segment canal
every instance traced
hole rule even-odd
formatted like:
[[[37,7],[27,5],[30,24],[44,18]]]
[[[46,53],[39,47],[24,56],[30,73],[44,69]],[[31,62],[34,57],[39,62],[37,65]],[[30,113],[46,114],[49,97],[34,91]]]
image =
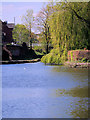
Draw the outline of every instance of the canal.
[[[88,69],[83,68],[68,68],[64,66],[55,66],[45,65],[40,62],[36,62],[38,63],[15,64],[7,65],[2,65],[2,117],[5,118],[88,118]]]

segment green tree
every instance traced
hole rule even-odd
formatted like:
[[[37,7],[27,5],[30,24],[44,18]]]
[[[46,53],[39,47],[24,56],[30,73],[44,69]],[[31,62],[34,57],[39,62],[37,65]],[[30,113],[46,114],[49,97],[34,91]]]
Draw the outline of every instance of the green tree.
[[[81,49],[85,47],[87,48],[89,46],[88,42],[90,35],[90,28],[88,27],[88,23],[83,20],[79,19],[81,18],[80,17],[78,18],[76,14],[72,11],[74,10],[76,13],[77,11],[78,16],[83,16],[82,17],[82,19],[84,18],[84,19],[89,21],[89,19],[88,14],[87,16],[89,9],[88,11],[89,7],[88,9],[88,3],[56,3],[58,4],[54,7],[56,7],[56,11],[51,15],[50,25],[49,23],[51,29],[49,30],[51,30],[51,34],[54,45],[57,44],[61,47],[62,45],[66,43],[66,48],[71,49]],[[69,8],[70,6],[70,10]]]
[[[73,12],[76,17],[82,22],[85,22],[88,27],[90,27],[90,2],[75,2],[71,3],[64,3],[65,7],[65,9],[67,9]]]
[[[13,39],[17,41],[16,42],[19,44],[23,44],[21,43],[26,42],[28,45],[28,36],[29,32],[23,24],[17,24],[14,29],[13,32]]]
[[[52,39],[53,46],[54,48],[48,56],[47,54],[44,58],[45,61],[49,61],[51,60],[57,63],[66,60],[68,50],[72,50],[79,49],[88,48],[90,46],[89,42],[90,36],[89,19],[90,21],[89,12],[89,3],[85,3],[75,2],[77,3],[70,2],[72,3],[68,2],[70,3],[56,3],[56,4],[53,8],[54,13],[53,11],[52,13],[49,17],[49,19],[48,23],[50,27],[51,41]],[[59,56],[60,60],[57,62],[57,59]],[[50,59],[50,60],[46,60],[46,59]],[[43,62],[43,57],[42,60]]]

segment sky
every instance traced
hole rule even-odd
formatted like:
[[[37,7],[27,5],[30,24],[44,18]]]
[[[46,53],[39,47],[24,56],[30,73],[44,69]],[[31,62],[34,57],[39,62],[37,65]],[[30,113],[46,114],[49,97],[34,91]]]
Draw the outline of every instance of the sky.
[[[22,24],[21,18],[24,14],[25,15],[27,9],[33,9],[33,13],[34,17],[36,16],[41,9],[42,7],[46,5],[46,2],[2,2],[2,6],[1,4],[2,10],[2,15],[0,15],[1,16],[1,20],[3,21],[7,21],[9,23],[14,23],[14,17],[15,19],[15,24]]]
[[[38,15],[37,14],[43,6],[45,6],[46,3],[47,5],[47,1],[57,1],[55,0],[0,0],[3,2],[0,2],[0,19],[3,21],[7,21],[9,23],[13,23],[14,21],[14,16],[15,18],[15,23],[18,24],[18,23],[21,24],[22,23],[21,19],[21,15],[22,17],[26,12],[27,9],[33,9],[34,13],[34,16]],[[80,0],[76,0],[74,1],[78,1]],[[56,0],[59,1],[61,0]],[[70,0],[72,1],[74,0]],[[87,1],[89,0],[85,0]]]

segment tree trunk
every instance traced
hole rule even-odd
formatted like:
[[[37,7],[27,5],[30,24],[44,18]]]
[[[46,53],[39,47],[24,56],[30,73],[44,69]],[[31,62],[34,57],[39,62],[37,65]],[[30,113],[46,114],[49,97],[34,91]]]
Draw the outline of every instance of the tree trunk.
[[[49,52],[49,46],[47,41],[46,50],[47,55]]]
[[[30,39],[30,49],[32,49],[32,39]]]
[[[32,39],[31,30],[31,26],[30,28],[30,49],[32,49]]]

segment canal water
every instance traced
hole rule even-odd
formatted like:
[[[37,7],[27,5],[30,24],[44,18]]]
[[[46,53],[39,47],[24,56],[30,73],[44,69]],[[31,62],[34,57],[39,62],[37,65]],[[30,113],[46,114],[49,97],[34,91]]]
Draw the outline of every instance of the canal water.
[[[6,65],[2,65],[2,117],[5,118],[87,118],[88,116],[88,70],[83,68],[69,68],[62,66],[47,66],[40,62],[36,62],[38,63],[15,64]]]

